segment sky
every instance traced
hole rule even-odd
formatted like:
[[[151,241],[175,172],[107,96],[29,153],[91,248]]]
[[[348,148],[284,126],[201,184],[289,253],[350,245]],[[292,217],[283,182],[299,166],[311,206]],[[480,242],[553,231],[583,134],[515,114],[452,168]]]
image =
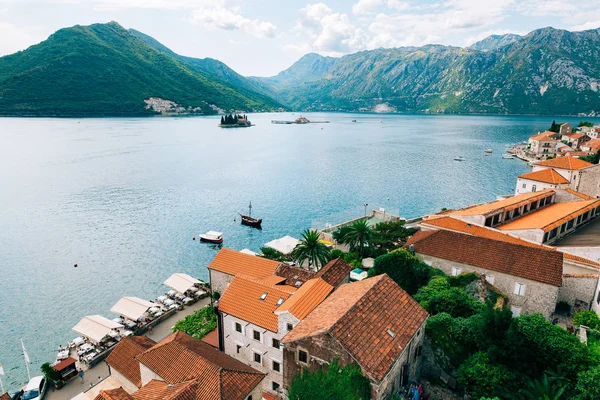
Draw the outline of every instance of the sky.
[[[289,67],[303,55],[310,52],[336,57],[355,52],[383,47],[418,46],[429,44],[467,46],[492,34],[516,33],[521,35],[545,26],[571,30],[595,29],[600,27],[600,0],[327,0],[311,2],[302,0],[0,0],[0,56],[17,52],[42,41],[58,29],[71,26],[116,21],[126,28],[132,28],[148,34],[179,54],[199,58],[210,57],[223,61],[242,75],[271,76]]]

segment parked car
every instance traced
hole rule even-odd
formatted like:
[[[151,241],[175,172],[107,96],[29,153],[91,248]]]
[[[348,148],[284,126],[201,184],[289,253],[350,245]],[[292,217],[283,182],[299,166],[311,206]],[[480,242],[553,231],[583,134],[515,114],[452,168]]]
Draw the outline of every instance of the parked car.
[[[24,392],[22,396],[22,400],[42,400],[46,394],[47,386],[47,379],[43,376],[36,376],[31,379],[23,389]]]
[[[22,396],[24,392],[22,389],[12,394],[11,399],[12,400],[22,400]]]

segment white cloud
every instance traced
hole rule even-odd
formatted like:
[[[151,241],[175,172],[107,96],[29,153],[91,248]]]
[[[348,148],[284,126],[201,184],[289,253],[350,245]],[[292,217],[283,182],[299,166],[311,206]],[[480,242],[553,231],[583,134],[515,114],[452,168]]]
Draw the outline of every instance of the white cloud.
[[[352,8],[352,12],[356,15],[360,15],[372,13],[376,9],[384,5],[388,8],[394,10],[405,10],[411,7],[408,3],[397,0],[359,0],[358,3],[354,4]]]
[[[39,28],[35,27],[26,27],[20,26],[7,22],[0,21],[0,56],[14,53],[24,49],[34,43],[37,43],[45,39],[46,35],[41,32]]]
[[[368,37],[362,29],[357,27],[351,23],[348,15],[340,13],[334,13],[333,10],[323,3],[318,3],[314,4],[310,4],[300,10],[300,15],[295,30],[299,32],[307,34],[310,41],[310,47],[312,50],[332,55],[337,55],[355,51],[363,50],[367,47]]]
[[[192,21],[209,28],[216,28],[226,30],[238,30],[250,35],[258,37],[265,37],[272,38],[276,36],[276,26],[270,22],[253,19],[248,18],[242,15],[239,7],[226,7],[225,2],[211,1],[210,3],[192,10]]]

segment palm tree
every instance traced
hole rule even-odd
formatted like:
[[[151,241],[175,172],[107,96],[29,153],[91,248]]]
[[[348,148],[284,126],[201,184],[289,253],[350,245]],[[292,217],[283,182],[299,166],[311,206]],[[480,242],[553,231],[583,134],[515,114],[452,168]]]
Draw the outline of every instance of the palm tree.
[[[546,372],[540,379],[529,381],[526,387],[520,390],[521,397],[524,399],[537,400],[560,400],[567,388],[565,383],[559,379],[556,379],[551,373],[550,375]]]
[[[366,220],[359,220],[350,225],[345,234],[343,239],[344,243],[348,245],[351,251],[357,251],[362,257],[364,254],[364,249],[370,245],[373,238],[373,231],[371,227]]]
[[[320,237],[318,231],[307,229],[302,232],[302,238],[292,252],[292,257],[301,264],[305,261],[308,261],[309,268],[311,265],[317,270],[328,262],[330,258],[330,251],[327,246],[320,242]]]

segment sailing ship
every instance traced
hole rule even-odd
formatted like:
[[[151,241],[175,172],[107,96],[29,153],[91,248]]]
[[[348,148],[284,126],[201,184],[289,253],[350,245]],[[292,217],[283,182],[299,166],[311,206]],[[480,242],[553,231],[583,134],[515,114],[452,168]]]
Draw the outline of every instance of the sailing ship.
[[[250,201],[249,207],[249,211],[248,215],[245,215],[239,214],[241,218],[241,224],[244,225],[260,229],[262,229],[261,225],[262,223],[262,219],[260,219],[252,218],[251,215],[252,205]]]

